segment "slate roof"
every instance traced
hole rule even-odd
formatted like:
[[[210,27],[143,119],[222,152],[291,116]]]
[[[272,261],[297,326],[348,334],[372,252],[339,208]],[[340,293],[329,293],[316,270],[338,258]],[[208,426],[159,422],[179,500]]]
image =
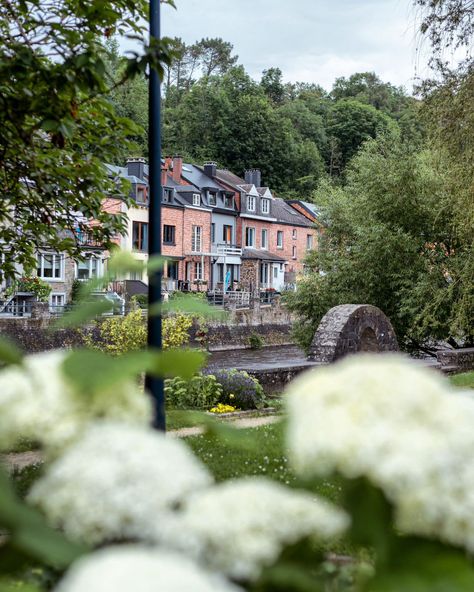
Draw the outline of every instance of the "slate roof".
[[[315,225],[311,221],[297,211],[290,205],[280,198],[275,198],[272,204],[272,216],[277,219],[277,221],[293,225],[302,226],[311,228]]]
[[[276,255],[264,250],[259,250],[251,248],[243,248],[242,259],[253,259],[266,261],[279,262],[283,262],[288,261],[280,256]]]
[[[200,188],[209,188],[219,190],[223,190],[223,187],[211,178],[204,173],[200,168],[194,165],[185,163],[183,166],[183,171],[182,175],[187,181]]]
[[[243,178],[239,177],[230,171],[226,169],[217,169],[216,175],[218,179],[220,179],[225,182],[236,187],[240,186],[245,184],[245,180]]]

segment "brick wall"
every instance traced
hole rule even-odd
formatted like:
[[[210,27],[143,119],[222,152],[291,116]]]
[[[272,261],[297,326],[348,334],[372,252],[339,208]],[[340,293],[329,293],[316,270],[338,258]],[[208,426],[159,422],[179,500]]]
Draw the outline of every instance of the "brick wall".
[[[202,252],[211,253],[211,212],[199,210],[194,208],[184,208],[183,231],[183,253],[185,256],[183,263],[185,270],[186,262],[194,263],[197,262],[202,262],[202,257],[197,255],[191,255],[192,249],[192,230],[193,226],[202,226],[202,235],[201,248]],[[209,257],[204,256],[203,278],[210,285],[210,262]]]

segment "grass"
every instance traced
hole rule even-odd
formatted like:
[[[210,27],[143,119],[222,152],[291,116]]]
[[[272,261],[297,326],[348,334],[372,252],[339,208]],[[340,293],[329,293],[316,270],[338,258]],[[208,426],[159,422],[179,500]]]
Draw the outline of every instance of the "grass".
[[[474,389],[474,371],[470,371],[472,372],[468,372],[451,376],[450,380],[453,385],[464,388],[470,388]]]

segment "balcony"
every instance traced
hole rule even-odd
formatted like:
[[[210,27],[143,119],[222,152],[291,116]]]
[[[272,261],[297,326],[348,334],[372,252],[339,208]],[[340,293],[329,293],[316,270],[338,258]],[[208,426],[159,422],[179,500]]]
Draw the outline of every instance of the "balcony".
[[[220,256],[235,256],[239,257],[242,256],[242,248],[236,245],[225,243],[220,244],[216,245],[217,249],[217,254]]]
[[[77,242],[80,246],[87,247],[103,248],[103,244],[94,237],[92,233],[83,230],[75,231],[75,238]]]

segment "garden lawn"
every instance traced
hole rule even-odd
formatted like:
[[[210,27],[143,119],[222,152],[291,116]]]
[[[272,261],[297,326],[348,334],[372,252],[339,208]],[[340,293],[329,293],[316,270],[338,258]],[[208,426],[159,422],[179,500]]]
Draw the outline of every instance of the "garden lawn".
[[[466,388],[474,388],[474,371],[470,371],[472,372],[468,372],[451,376],[450,379],[451,383],[456,386]]]

